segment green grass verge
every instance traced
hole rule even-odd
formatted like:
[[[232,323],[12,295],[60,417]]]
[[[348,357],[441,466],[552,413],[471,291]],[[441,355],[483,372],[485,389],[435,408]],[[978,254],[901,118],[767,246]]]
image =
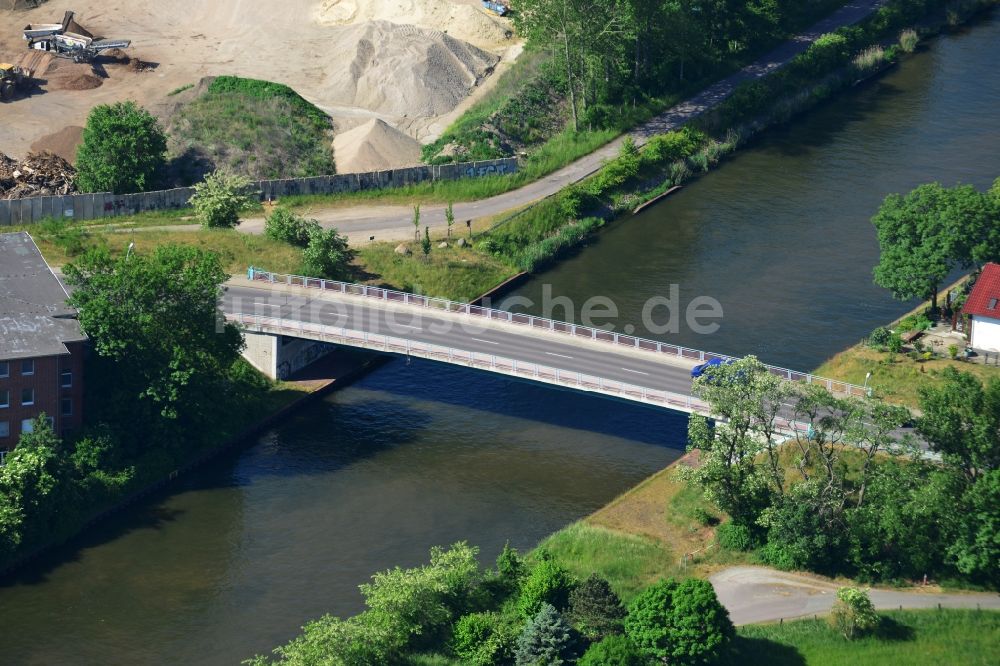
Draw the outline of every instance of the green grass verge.
[[[538,548],[547,550],[555,560],[581,580],[595,573],[607,579],[615,591],[626,601],[632,598],[643,589],[674,570],[676,557],[665,544],[659,541],[639,536],[626,534],[584,522],[577,522],[556,532],[539,544]]]
[[[771,666],[840,666],[846,664],[853,666],[883,666],[890,664],[913,666],[938,666],[942,664],[988,665],[997,663],[997,647],[1000,643],[1000,613],[993,611],[955,610],[924,610],[920,611],[896,611],[882,614],[882,626],[876,635],[849,641],[834,631],[822,620],[803,620],[777,625],[751,625],[740,628],[730,650],[718,663],[725,664],[767,664]]]

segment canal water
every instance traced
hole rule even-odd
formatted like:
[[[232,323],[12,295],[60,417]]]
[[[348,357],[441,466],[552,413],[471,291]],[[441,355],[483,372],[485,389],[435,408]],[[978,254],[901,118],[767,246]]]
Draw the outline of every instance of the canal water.
[[[684,446],[684,416],[565,392],[427,362],[397,360],[301,412],[245,450],[198,472],[167,493],[123,514],[0,586],[0,664],[231,664],[291,638],[302,623],[323,613],[348,614],[361,608],[357,586],[374,570],[424,561],[429,546],[467,539],[481,547],[487,561],[509,540],[521,549],[593,510],[676,458]],[[666,339],[734,354],[756,353],[768,362],[808,369],[906,308],[870,284],[877,250],[869,218],[884,196],[932,180],[985,186],[1000,174],[1000,76],[1000,20],[994,17],[963,33],[946,36],[890,74],[766,135],[727,164],[641,216],[611,228],[592,247],[521,288],[520,294],[537,300],[544,284],[576,300],[602,293],[617,302],[624,323],[639,324],[642,303],[678,283],[683,303],[700,294],[717,299],[725,309],[720,330],[712,336],[683,331]]]

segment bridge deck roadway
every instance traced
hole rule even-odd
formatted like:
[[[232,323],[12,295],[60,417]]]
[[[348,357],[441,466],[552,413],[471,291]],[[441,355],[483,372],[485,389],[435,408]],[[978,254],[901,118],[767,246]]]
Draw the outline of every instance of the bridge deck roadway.
[[[516,360],[653,389],[690,395],[692,381],[689,372],[696,362],[673,355],[630,348],[568,334],[459,313],[437,310],[344,294],[238,280],[232,280],[223,299],[224,312],[250,314],[346,328]]]

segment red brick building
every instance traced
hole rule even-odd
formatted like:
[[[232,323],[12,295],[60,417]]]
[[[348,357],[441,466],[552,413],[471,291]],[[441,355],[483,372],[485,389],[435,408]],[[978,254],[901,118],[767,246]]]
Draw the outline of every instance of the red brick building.
[[[65,436],[81,425],[83,413],[84,354],[86,349],[86,336],[82,333],[74,311],[66,305],[67,294],[62,284],[50,269],[28,233],[0,234],[0,451],[14,448],[22,432],[31,428],[31,421],[43,413],[50,419],[57,434]]]

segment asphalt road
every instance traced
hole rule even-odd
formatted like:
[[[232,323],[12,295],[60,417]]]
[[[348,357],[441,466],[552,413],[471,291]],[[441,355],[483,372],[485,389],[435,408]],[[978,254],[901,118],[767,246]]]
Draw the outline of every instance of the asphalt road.
[[[828,613],[834,602],[836,592],[842,585],[824,578],[774,570],[762,567],[740,566],[727,568],[709,577],[720,601],[727,609],[733,622],[738,625],[774,621]],[[991,593],[938,594],[874,588],[868,592],[876,609],[884,610],[900,608],[936,608],[938,604],[946,608],[969,608],[1000,609],[1000,594]]]
[[[485,321],[479,317],[392,304],[373,299],[300,289],[285,292],[231,283],[223,298],[223,311],[294,320],[380,334],[532,363],[570,372],[576,372],[653,389],[689,394],[691,386],[690,370],[696,362],[648,351],[630,350],[621,346],[497,321]]]
[[[770,74],[804,51],[819,37],[840,27],[857,23],[878,8],[883,0],[855,0],[814,25],[807,31],[786,42],[738,72],[714,84],[695,96],[669,109],[624,135],[548,176],[512,191],[479,201],[454,203],[454,213],[458,222],[495,216],[527,206],[593,174],[607,160],[615,157],[627,136],[641,145],[654,136],[678,128],[724,101],[742,83]],[[307,213],[326,227],[336,227],[355,244],[368,241],[370,235],[381,241],[413,239],[412,207],[406,206],[360,204],[356,206],[316,207]],[[438,231],[446,229],[443,205],[421,205],[422,223]],[[238,229],[247,233],[263,233],[264,218],[252,218],[242,222]]]

